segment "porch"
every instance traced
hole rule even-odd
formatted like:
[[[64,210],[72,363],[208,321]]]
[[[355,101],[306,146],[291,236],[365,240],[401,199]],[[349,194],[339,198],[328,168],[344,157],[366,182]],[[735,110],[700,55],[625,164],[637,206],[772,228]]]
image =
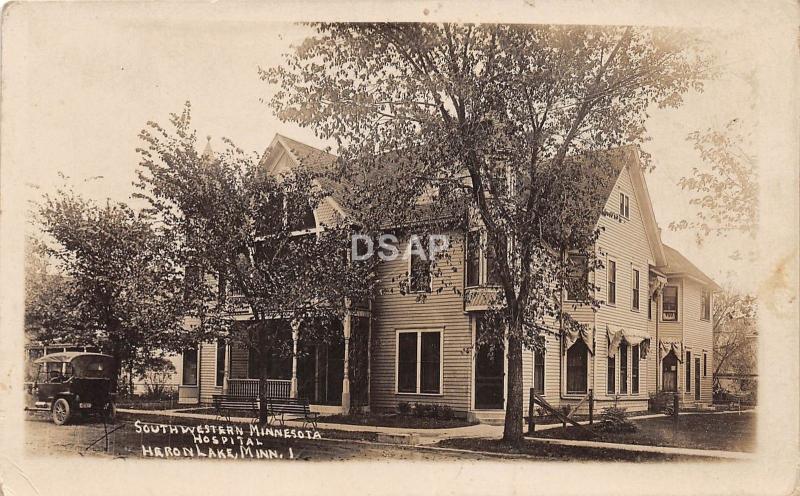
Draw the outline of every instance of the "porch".
[[[222,376],[217,382],[216,393],[250,396],[259,396],[259,379],[262,369],[267,369],[266,392],[270,397],[308,399],[314,410],[323,413],[348,413],[353,408],[365,408],[369,405],[368,382],[369,317],[350,314],[346,319],[336,323],[338,330],[333,338],[328,337],[325,342],[315,342],[308,332],[304,334],[302,325],[282,323],[286,328],[285,343],[271,348],[264,356],[253,349],[239,344],[223,343],[217,353],[217,374]]]

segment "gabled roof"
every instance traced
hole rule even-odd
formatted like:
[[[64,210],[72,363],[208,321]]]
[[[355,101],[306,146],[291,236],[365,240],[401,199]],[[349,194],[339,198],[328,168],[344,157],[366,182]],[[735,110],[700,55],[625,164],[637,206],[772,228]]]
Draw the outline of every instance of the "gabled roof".
[[[602,204],[598,203],[591,219],[596,226],[622,172],[626,167],[629,171],[634,191],[640,210],[649,246],[654,257],[655,265],[660,266],[666,264],[666,258],[660,238],[658,227],[643,172],[643,168],[640,159],[640,148],[636,145],[627,145],[606,150],[591,152],[573,159],[570,164],[578,167],[580,172],[580,180],[597,192],[596,198],[603,198]]]
[[[287,153],[297,165],[307,168],[311,172],[319,173],[322,177],[317,177],[313,180],[325,190],[330,192],[330,196],[326,197],[331,206],[341,214],[346,216],[347,212],[342,206],[342,185],[330,179],[324,174],[330,171],[338,157],[319,149],[284,136],[276,134],[272,142],[262,155],[261,164],[266,167],[268,172],[272,172],[280,155],[277,151],[279,147]]]
[[[720,286],[697,267],[682,254],[675,249],[667,245],[663,244],[664,250],[666,254],[666,266],[660,268],[665,272],[667,276],[687,276],[695,279],[702,283],[712,287],[713,290],[718,291],[723,290]]]

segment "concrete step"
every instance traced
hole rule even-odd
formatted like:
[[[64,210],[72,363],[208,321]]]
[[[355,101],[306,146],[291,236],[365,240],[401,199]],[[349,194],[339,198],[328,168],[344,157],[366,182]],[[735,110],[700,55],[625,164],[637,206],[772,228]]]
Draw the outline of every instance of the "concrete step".
[[[468,413],[468,420],[471,421],[489,425],[503,425],[505,420],[505,410],[473,410]]]

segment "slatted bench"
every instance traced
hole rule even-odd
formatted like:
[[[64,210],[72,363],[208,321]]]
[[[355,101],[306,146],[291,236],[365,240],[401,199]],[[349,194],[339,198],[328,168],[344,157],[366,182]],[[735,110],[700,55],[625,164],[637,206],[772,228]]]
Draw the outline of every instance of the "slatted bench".
[[[224,394],[214,394],[212,397],[212,402],[218,419],[225,418],[229,423],[231,420],[230,410],[240,410],[249,411],[254,419],[258,418],[259,409],[257,396],[236,395]]]
[[[297,399],[293,398],[287,398],[267,397],[268,415],[276,420],[280,419],[281,426],[285,426],[285,415],[299,416],[303,418],[303,427],[310,425],[317,429],[318,412],[310,412],[309,400],[302,398]]]

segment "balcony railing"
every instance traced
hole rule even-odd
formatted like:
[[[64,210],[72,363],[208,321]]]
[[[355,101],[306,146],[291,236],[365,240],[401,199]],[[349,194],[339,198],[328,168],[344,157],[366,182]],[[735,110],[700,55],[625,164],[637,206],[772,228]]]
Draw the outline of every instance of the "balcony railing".
[[[485,311],[492,307],[502,307],[505,303],[500,288],[493,286],[480,286],[478,287],[466,288],[464,292],[464,311],[468,312]]]
[[[242,396],[258,396],[259,392],[259,379],[228,379],[228,390],[227,394]],[[286,398],[290,397],[291,385],[291,380],[267,379],[266,384],[266,388],[267,396],[273,397]]]

